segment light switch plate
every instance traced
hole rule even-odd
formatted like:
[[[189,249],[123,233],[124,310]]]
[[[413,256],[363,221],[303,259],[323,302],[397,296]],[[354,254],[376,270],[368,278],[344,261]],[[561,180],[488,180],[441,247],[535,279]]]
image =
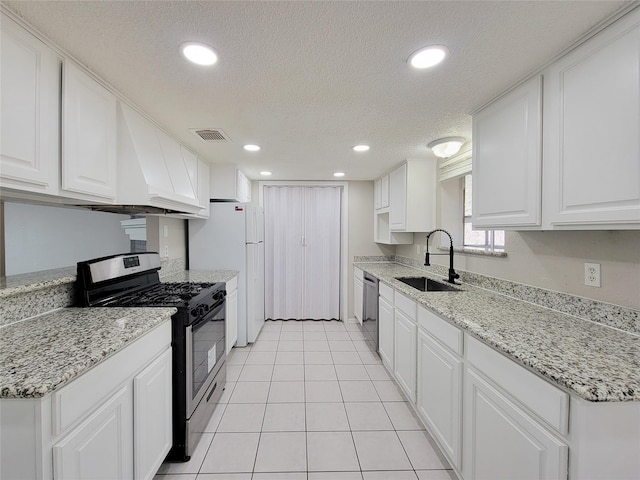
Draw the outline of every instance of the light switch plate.
[[[168,238],[169,232],[169,227],[168,225],[164,225],[163,228],[163,236],[164,238]]]

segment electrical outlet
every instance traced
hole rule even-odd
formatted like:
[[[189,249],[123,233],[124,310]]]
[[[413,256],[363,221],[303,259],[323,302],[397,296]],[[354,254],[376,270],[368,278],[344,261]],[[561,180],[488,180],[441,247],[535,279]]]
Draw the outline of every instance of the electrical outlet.
[[[416,254],[420,254],[421,253],[420,250],[420,245],[418,244],[415,245],[416,249]]]
[[[594,263],[584,263],[584,281],[585,285],[590,286],[597,287],[601,287],[600,268],[600,264]]]
[[[169,249],[168,245],[165,245],[164,250],[164,257],[167,258],[169,257]]]

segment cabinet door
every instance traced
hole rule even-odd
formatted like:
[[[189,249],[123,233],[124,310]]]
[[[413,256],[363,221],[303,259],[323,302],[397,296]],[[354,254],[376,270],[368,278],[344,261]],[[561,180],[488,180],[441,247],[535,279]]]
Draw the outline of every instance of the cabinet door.
[[[363,320],[363,290],[364,288],[362,280],[354,276],[354,316],[359,322],[362,326]]]
[[[133,479],[133,422],[131,390],[129,384],[122,387],[113,395],[86,420],[74,429],[59,442],[53,446],[53,458],[54,478],[58,480]]]
[[[381,208],[389,208],[389,175],[386,175],[381,178],[380,193],[380,198]]]
[[[236,344],[238,336],[238,292],[235,287],[232,291],[228,292],[226,300],[225,322],[226,330],[225,336],[226,340],[226,352],[228,355],[232,347]]]
[[[542,78],[538,75],[499,99],[473,117],[473,227],[532,227],[541,225],[542,99]]]
[[[474,370],[468,368],[465,373],[464,412],[464,439],[463,454],[464,458],[463,473],[465,480],[542,480],[567,479],[567,469],[568,447],[542,427],[477,374]]]
[[[407,165],[403,164],[389,174],[389,229],[402,231],[406,229],[406,218],[407,208],[406,204],[407,190],[406,191],[407,184],[406,179]]]
[[[249,179],[239,170],[237,170],[237,197],[239,202],[251,202],[251,183]]]
[[[417,330],[416,323],[412,320],[403,312],[396,307],[394,316],[395,318],[394,341],[394,371],[396,379],[413,403],[416,399],[416,354]]]
[[[393,371],[394,367],[394,313],[392,304],[382,297],[379,297],[379,353],[385,365]]]
[[[199,159],[198,160],[198,165],[197,169],[198,173],[197,192],[199,205],[203,208],[198,213],[198,217],[203,218],[209,218],[210,214],[210,182],[209,184],[210,169],[209,164]]]
[[[170,449],[172,445],[172,351],[170,348],[134,378],[134,479],[139,480],[149,480],[153,478]]]
[[[62,138],[62,188],[73,195],[87,196],[100,201],[114,201],[116,196],[116,97],[109,92],[71,62],[65,61],[63,71]]]
[[[381,178],[379,178],[374,181],[374,209],[378,211],[381,207]]]
[[[637,229],[640,223],[640,89],[640,13],[636,10],[623,18],[553,64],[545,74],[544,131],[544,223],[552,227],[583,225],[606,230],[608,224]]]
[[[0,88],[0,186],[25,191],[52,194],[58,194],[60,83],[61,61],[54,52],[3,14],[0,18],[1,23]]]
[[[461,359],[442,346],[430,335],[419,329],[418,334],[417,406],[417,408],[429,427],[430,431],[439,442],[449,459],[459,471],[461,465],[461,447],[462,379],[463,363]]]

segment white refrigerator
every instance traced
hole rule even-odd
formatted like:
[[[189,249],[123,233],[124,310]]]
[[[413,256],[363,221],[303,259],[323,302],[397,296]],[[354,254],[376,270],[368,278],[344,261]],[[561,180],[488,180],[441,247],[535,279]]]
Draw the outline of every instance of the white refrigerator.
[[[237,346],[244,346],[255,341],[264,323],[264,213],[262,208],[249,203],[211,202],[210,207],[210,218],[206,220],[195,219],[189,220],[188,232],[189,242],[189,270],[235,270],[239,271],[238,280],[238,335]]]

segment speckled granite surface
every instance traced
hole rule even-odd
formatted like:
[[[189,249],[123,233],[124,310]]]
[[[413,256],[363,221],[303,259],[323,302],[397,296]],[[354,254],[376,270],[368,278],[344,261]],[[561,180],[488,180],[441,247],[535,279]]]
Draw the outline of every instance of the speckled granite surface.
[[[467,284],[462,285],[463,292],[421,292],[398,281],[394,277],[424,275],[425,271],[395,263],[357,263],[359,267],[430,309],[452,323],[477,337],[526,367],[570,392],[589,401],[640,401],[640,336],[619,331],[608,327]],[[439,275],[426,274],[432,278],[441,279]]]
[[[163,283],[178,282],[228,282],[234,277],[238,275],[238,271],[229,270],[209,271],[191,271],[185,271],[164,277],[160,278]]]
[[[0,332],[0,398],[26,398],[43,396],[60,387],[119,350],[127,344],[165,322],[176,312],[175,308],[65,308],[31,319],[4,327]]]
[[[76,279],[76,267],[71,267],[56,269],[5,277],[0,277],[0,327],[34,316],[71,305],[73,301],[74,283]]]
[[[483,288],[541,306],[623,330],[627,332],[640,335],[640,311],[625,307],[549,290],[465,271],[456,270],[460,275],[460,280],[465,283]],[[447,277],[448,268],[440,265],[423,266],[422,262],[404,256],[395,256],[395,262],[426,270],[432,274]]]

